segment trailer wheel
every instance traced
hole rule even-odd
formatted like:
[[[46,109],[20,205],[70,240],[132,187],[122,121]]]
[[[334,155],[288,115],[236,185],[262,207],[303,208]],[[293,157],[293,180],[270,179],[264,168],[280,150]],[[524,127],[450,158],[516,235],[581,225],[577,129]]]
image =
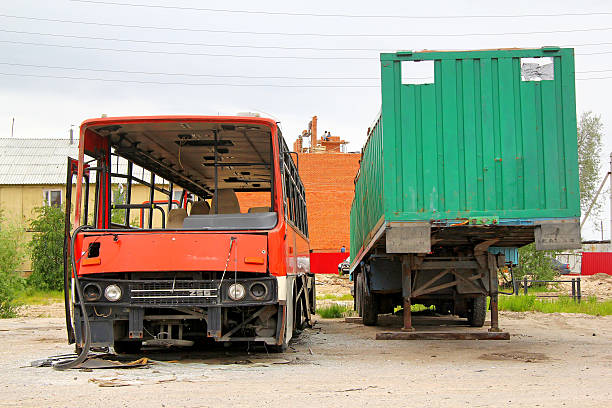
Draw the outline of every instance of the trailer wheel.
[[[467,314],[468,322],[472,327],[481,327],[484,325],[486,314],[486,296],[479,296],[470,301],[470,308]]]
[[[362,299],[361,290],[361,275],[363,274],[359,273],[361,274],[356,274],[356,277],[354,283],[354,298],[355,310],[356,310],[359,317],[362,317],[362,312],[361,297]]]
[[[376,295],[372,293],[368,293],[364,273],[360,273],[359,276],[361,290],[359,291],[360,295],[360,299],[362,319],[364,325],[368,326],[372,326],[376,325],[378,317],[378,304]]]
[[[142,345],[142,341],[115,341],[113,347],[116,354],[135,354],[140,352]]]

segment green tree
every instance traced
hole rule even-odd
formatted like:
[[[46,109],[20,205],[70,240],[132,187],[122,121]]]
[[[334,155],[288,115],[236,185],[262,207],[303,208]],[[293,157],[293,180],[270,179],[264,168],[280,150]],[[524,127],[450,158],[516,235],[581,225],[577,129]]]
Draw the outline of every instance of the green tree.
[[[531,279],[544,280],[551,280],[555,277],[557,273],[552,267],[551,259],[558,253],[555,251],[539,251],[535,249],[535,242],[518,249],[519,251],[519,268],[513,269],[515,279],[520,280],[527,274]]]
[[[578,126],[578,153],[579,175],[580,194],[581,208],[584,213],[587,210],[595,195],[600,183],[599,175],[600,159],[602,148],[603,126],[600,116],[590,111],[582,113]],[[596,203],[593,208],[591,215],[596,215],[600,209],[600,205]],[[595,217],[590,218],[595,220]]]
[[[603,125],[599,116],[590,111],[582,113],[579,121],[577,131],[578,158],[579,172],[580,204],[583,212],[587,210],[594,197],[600,182],[599,177],[600,158],[602,146]],[[556,255],[556,251],[535,251],[535,243],[519,248],[520,266],[515,272],[515,277],[521,280],[524,275],[529,275],[536,279],[550,280],[557,274],[549,261]],[[592,210],[591,215],[597,214],[601,207],[596,203]]]
[[[32,273],[28,279],[28,284],[42,290],[63,290],[63,256],[64,234],[64,212],[60,208],[49,206],[44,206],[36,209],[37,216],[31,222],[31,229],[35,232],[30,245],[32,261]]]
[[[23,243],[24,239],[24,229],[16,224],[10,223],[6,221],[0,211],[0,223],[2,226],[0,229],[0,318],[6,318],[15,317],[17,305],[16,300],[16,293],[22,286],[22,279],[18,273],[19,265],[23,262],[25,255]]]
[[[126,192],[124,186],[121,184],[117,184],[119,185],[112,186],[112,205],[125,204],[126,198]],[[111,222],[114,224],[118,224],[123,225],[125,222],[125,218],[127,211],[124,209],[117,209],[111,208]]]

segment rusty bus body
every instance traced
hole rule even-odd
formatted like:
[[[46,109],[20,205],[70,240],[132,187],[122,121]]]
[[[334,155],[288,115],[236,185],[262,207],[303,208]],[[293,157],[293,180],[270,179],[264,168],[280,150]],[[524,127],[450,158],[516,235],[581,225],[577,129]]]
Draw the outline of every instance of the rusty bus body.
[[[118,353],[138,351],[144,341],[154,344],[187,345],[206,338],[221,342],[251,341],[264,343],[268,349],[283,350],[294,333],[308,323],[315,310],[314,279],[308,263],[309,245],[304,189],[294,162],[275,121],[257,117],[157,116],[86,119],[80,130],[79,158],[69,164],[66,214],[74,201],[74,220],[72,237],[67,233],[65,257],[66,290],[72,285],[72,299],[66,299],[68,335],[78,348],[113,346]],[[135,197],[136,187],[147,190],[148,198]],[[94,197],[88,196],[90,176],[95,180]],[[71,200],[73,181],[76,177],[76,200]],[[76,275],[69,274],[71,264]]]

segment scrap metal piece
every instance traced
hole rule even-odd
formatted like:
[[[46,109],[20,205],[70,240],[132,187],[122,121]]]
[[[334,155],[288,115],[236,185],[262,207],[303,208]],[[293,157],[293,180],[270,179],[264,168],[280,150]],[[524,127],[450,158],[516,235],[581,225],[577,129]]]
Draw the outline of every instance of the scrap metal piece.
[[[404,331],[398,332],[380,332],[376,334],[376,340],[510,340],[510,334],[507,332],[422,332],[414,331],[410,332]]]
[[[409,223],[391,223],[386,232],[386,253],[427,253],[431,251],[431,227],[429,223],[417,222]]]
[[[580,249],[581,247],[580,226],[578,220],[574,222],[570,222],[542,223],[535,228],[535,232],[536,250]]]

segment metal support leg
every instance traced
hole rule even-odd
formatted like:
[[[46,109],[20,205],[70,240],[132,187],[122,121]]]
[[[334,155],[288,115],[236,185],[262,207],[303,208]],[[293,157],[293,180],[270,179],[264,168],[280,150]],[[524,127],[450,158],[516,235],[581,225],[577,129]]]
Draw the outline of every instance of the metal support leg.
[[[402,260],[402,284],[403,306],[403,321],[404,325],[401,331],[412,331],[415,329],[412,327],[411,314],[411,292],[412,284],[411,279],[410,256],[404,256]]]
[[[491,332],[501,332],[501,329],[499,328],[498,315],[498,294],[496,293],[491,295],[490,300],[491,322],[491,328],[488,330]]]
[[[489,285],[490,304],[491,320],[491,326],[488,332],[501,332],[501,329],[499,328],[498,311],[498,288],[497,265],[497,260],[493,254],[489,254],[488,257]]]

